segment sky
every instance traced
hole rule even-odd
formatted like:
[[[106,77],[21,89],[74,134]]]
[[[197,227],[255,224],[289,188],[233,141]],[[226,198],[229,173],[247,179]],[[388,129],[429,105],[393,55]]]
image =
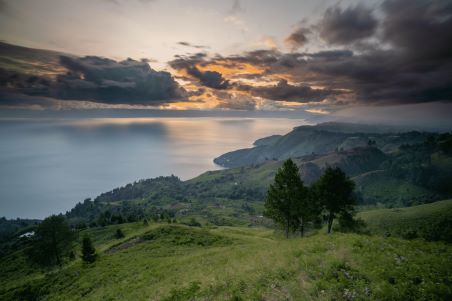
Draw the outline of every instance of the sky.
[[[378,115],[382,118],[392,114],[389,119],[408,114],[414,121],[425,113],[428,119],[444,118],[452,109],[452,0],[311,1],[289,0],[274,1],[260,0],[178,0],[0,0],[0,109],[26,108],[42,110],[131,108],[138,109],[183,110],[299,111],[316,115],[334,115],[346,118]]]

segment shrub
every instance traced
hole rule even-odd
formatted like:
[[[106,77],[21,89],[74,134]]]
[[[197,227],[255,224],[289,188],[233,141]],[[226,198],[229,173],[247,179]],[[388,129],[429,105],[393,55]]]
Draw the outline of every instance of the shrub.
[[[118,228],[115,233],[115,238],[119,239],[124,237],[125,236],[121,229]]]
[[[82,247],[82,255],[81,257],[84,262],[91,263],[95,261],[97,257],[96,251],[93,245],[89,236],[85,236],[84,238],[83,236]]]

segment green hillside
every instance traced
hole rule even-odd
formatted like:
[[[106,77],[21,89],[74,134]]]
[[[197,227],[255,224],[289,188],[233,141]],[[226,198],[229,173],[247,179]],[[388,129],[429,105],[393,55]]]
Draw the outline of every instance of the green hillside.
[[[406,180],[394,177],[383,170],[378,170],[362,174],[353,178],[356,184],[356,191],[362,199],[362,204],[390,204],[393,206],[409,206],[437,200],[439,198],[438,194],[423,187],[412,183]]]
[[[339,150],[346,150],[354,148],[367,146],[369,141],[373,142],[375,146],[385,152],[391,152],[397,150],[400,145],[407,144],[414,144],[422,142],[432,134],[413,131],[404,131],[400,128],[382,127],[358,124],[338,123],[325,123],[295,127],[292,131],[282,136],[273,136],[267,137],[257,140],[252,148],[236,150],[224,154],[214,159],[214,162],[225,167],[233,167],[250,166],[262,163],[269,160],[284,160],[290,158],[300,157],[312,154],[325,154]]]
[[[439,240],[452,242],[452,200],[446,200],[417,206],[402,208],[370,210],[371,211],[360,212],[358,216],[365,220],[368,228],[371,232],[391,236],[397,236],[407,238],[423,238],[429,240]]]
[[[81,234],[90,233],[101,256],[92,264],[82,264],[78,258],[62,267],[49,271],[28,267],[20,251],[0,259],[0,300],[333,300],[446,300],[452,298],[452,247],[444,244],[337,233],[332,235],[314,234],[306,238],[283,239],[271,230],[255,228],[225,227],[211,228],[194,228],[178,225],[153,224],[146,226],[141,223],[120,225],[126,237],[120,240],[112,238],[118,225],[84,230]]]
[[[93,201],[87,200],[76,205],[67,215],[73,224],[89,225],[94,223],[98,225],[109,224],[112,216],[121,216],[121,220],[132,222],[141,218],[174,218],[185,220],[195,217],[218,226],[242,224],[260,225],[262,221],[257,218],[261,215],[266,191],[282,161],[269,160],[261,164],[207,172],[187,181],[182,181],[175,176],[141,180],[102,194]],[[336,151],[321,155],[315,154],[293,159],[300,169],[300,174],[305,184],[310,185],[319,178],[325,168],[329,166],[339,167],[356,181],[356,194],[359,205],[395,207],[410,206],[449,198],[452,193],[448,184],[451,174],[451,155],[439,147],[442,138],[438,137],[436,142],[431,145],[424,143],[401,147],[397,152],[386,154],[374,146],[368,146]],[[101,215],[108,213],[107,222],[98,221]]]

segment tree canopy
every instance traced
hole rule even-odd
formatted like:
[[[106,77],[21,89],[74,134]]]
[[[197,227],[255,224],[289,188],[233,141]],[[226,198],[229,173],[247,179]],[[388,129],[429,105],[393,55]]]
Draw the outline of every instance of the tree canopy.
[[[271,218],[277,224],[283,227],[287,238],[289,236],[289,232],[299,230],[303,237],[306,223],[311,222],[315,224],[321,221],[321,213],[325,211],[328,227],[328,233],[331,233],[333,222],[337,216],[341,217],[341,222],[349,226],[355,221],[353,220],[355,199],[353,193],[355,185],[353,181],[339,168],[328,167],[318,181],[314,183],[311,187],[305,187],[303,182],[300,177],[298,168],[292,160],[288,159],[278,171],[275,176],[274,181],[269,187],[265,204],[264,216]]]
[[[332,226],[334,218],[339,214],[346,214],[351,212],[355,203],[353,192],[355,185],[353,181],[339,168],[328,167],[318,181],[313,184],[313,192],[316,198],[323,207],[323,208],[327,213],[328,233],[331,233]]]
[[[278,171],[275,176],[274,183],[270,185],[267,194],[264,215],[274,220],[274,222],[283,226],[287,238],[289,235],[289,231],[297,227],[300,223],[305,221],[301,218],[302,212],[306,209],[305,202],[307,199],[307,191],[299,175],[299,170],[295,163],[289,158]]]
[[[42,221],[37,228],[30,248],[28,254],[31,260],[42,265],[52,265],[56,264],[61,265],[63,261],[63,258],[69,255],[72,249],[72,243],[75,238],[75,233],[70,228],[64,216],[60,215],[52,215]]]

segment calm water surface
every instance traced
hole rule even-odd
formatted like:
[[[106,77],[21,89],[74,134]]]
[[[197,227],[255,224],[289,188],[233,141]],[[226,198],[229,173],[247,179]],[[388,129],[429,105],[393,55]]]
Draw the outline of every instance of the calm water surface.
[[[184,180],[195,176],[203,172],[220,168],[212,162],[213,158],[225,152],[251,146],[254,140],[269,135],[287,133],[295,126],[303,124],[303,120],[268,118],[245,119],[223,118],[103,118],[98,119],[42,120],[0,120],[0,215],[10,218],[21,217],[43,218],[49,214],[63,212],[73,207],[75,203],[89,197],[94,197],[101,193],[140,179],[173,174]]]

